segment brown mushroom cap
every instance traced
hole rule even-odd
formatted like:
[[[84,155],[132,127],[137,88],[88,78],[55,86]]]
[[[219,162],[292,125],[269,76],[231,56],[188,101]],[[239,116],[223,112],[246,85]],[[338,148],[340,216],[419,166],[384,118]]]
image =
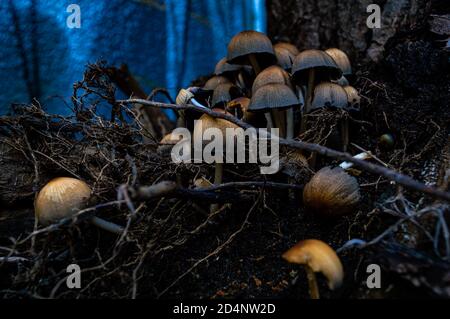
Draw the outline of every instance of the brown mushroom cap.
[[[194,141],[202,139],[204,133],[207,129],[214,128],[218,128],[222,133],[225,141],[226,128],[239,128],[236,124],[220,118],[216,118],[212,117],[207,114],[203,114],[196,123],[194,129]],[[213,111],[233,115],[220,108],[214,108]],[[200,122],[201,124],[201,131],[200,128]]]
[[[194,187],[198,189],[202,189],[207,188],[213,186],[213,185],[210,181],[203,177],[201,177],[194,180]]]
[[[301,241],[287,251],[281,256],[290,263],[292,263],[309,266],[313,271],[322,273],[327,279],[328,285],[331,290],[338,288],[343,283],[344,272],[342,264],[339,258],[333,249],[328,245],[322,241],[314,239],[310,239]]]
[[[297,55],[294,61],[292,68],[292,74],[295,81],[300,84],[307,84],[308,77],[308,73],[310,69],[315,69],[315,77],[317,81],[328,80],[337,80],[342,76],[342,72],[330,55],[320,50],[306,50]]]
[[[282,84],[276,83],[272,83],[264,86],[258,89],[253,95],[248,109],[252,112],[263,112],[272,109],[280,109],[287,108],[295,106],[300,105],[300,102],[295,94],[289,86]]]
[[[250,54],[254,54],[258,62],[263,66],[267,66],[275,63],[276,59],[272,44],[269,38],[265,34],[255,31],[243,31],[233,37],[228,45],[227,60],[229,64],[250,65],[248,57]]]
[[[240,95],[240,90],[234,84],[230,83],[222,83],[224,84],[219,84],[214,90],[211,103],[212,107],[217,107],[215,106],[223,105],[229,102]]]
[[[238,65],[235,65],[227,63],[227,61],[226,57],[224,57],[216,64],[215,71],[215,75],[221,75],[226,74],[231,72],[235,72],[239,71],[242,67]]]
[[[157,149],[158,154],[162,156],[169,156],[173,146],[180,142],[182,138],[179,134],[178,136],[174,134],[170,133],[164,136],[159,143],[159,145]]]
[[[273,83],[283,84],[289,86],[292,90],[292,85],[289,78],[289,74],[279,66],[270,66],[262,71],[255,79],[252,88],[252,93],[255,94],[258,89],[268,84],[275,84]]]
[[[284,48],[279,47],[275,47],[277,48],[274,48],[277,59],[277,64],[285,70],[291,70],[295,56],[294,54],[293,54],[288,50]]]
[[[332,168],[328,167],[324,167],[315,174],[312,178],[305,186],[303,192],[303,201],[306,207],[307,207],[315,212],[328,216],[338,216],[348,212],[360,201],[359,185],[356,179],[348,174],[340,167]]]
[[[348,104],[349,108],[356,110],[359,110],[361,98],[358,92],[354,87],[350,86],[344,86],[343,88],[347,94],[348,100]]]
[[[215,91],[214,90],[218,85],[226,83],[231,83],[229,79],[223,76],[214,76],[208,80],[203,87],[203,90],[211,91]]]
[[[37,196],[35,202],[35,215],[41,225],[49,225],[62,219],[70,217],[86,207],[88,201],[91,195],[91,190],[86,183],[78,179],[66,177],[60,177],[52,180],[43,187]]]
[[[288,50],[292,55],[296,56],[300,53],[297,47],[294,45],[290,43],[286,42],[280,42],[272,46],[275,48],[273,49],[282,48]]]
[[[348,105],[348,100],[346,91],[342,87],[337,84],[329,82],[322,82],[316,86],[314,90],[314,94],[312,104],[312,109],[327,107],[346,108]]]
[[[352,69],[350,61],[346,53],[339,49],[335,48],[331,48],[324,51],[331,56],[343,73],[343,75],[351,75],[352,73]]]

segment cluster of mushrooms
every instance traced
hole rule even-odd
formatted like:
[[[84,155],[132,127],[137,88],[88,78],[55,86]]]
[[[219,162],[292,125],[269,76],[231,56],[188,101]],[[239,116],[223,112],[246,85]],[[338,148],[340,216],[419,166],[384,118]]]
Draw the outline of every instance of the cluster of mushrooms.
[[[203,87],[192,87],[181,90],[177,98],[177,104],[191,104],[201,107],[208,107],[217,112],[225,112],[259,128],[278,128],[280,137],[291,139],[299,137],[308,127],[307,114],[321,108],[342,109],[350,112],[359,110],[360,98],[356,89],[348,84],[352,79],[352,69],[347,55],[339,49],[299,51],[295,46],[289,43],[278,43],[273,46],[267,35],[254,31],[244,31],[234,36],[229,44],[227,57],[217,63],[214,76],[209,79]],[[303,204],[313,213],[329,216],[341,216],[349,212],[360,200],[359,186],[357,180],[346,171],[352,165],[348,163],[344,163],[337,167],[325,167],[316,172],[312,178],[305,186],[303,192]],[[91,188],[84,182],[75,178],[61,177],[50,181],[40,192],[36,198],[35,205],[36,218],[42,224],[47,225],[74,215],[86,206],[91,196]],[[311,298],[319,298],[315,272],[321,272],[327,278],[329,288],[334,289],[341,285],[344,274],[342,264],[334,250],[324,242],[314,239],[302,240],[282,255],[288,262],[302,265],[306,270]],[[206,114],[186,110],[179,113],[178,126],[187,128],[195,132],[193,119],[202,119],[202,128],[216,127],[225,132],[226,128],[235,128],[236,125],[223,119],[214,118]],[[223,175],[223,164],[216,163],[213,183],[204,177],[192,182],[192,187],[203,188],[222,183]],[[168,156],[173,145],[179,142],[179,137],[169,134],[161,140],[158,152],[163,156]],[[121,227],[96,217],[91,217],[91,223],[113,233],[121,233]],[[342,149],[346,151],[349,143],[348,122],[344,118],[340,126]],[[301,166],[312,166],[301,152],[297,151],[291,157]],[[210,209],[215,210],[219,206],[213,205]],[[360,158],[370,157],[367,153]]]

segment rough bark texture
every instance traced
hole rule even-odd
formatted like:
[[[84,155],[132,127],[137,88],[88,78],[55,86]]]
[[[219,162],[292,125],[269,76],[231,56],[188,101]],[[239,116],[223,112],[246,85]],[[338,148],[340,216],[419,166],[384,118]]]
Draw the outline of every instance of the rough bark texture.
[[[440,5],[440,1],[412,0],[385,0],[381,1],[367,0],[268,0],[269,34],[274,41],[288,40],[296,44],[300,49],[338,47],[349,53],[350,57],[359,61],[367,59],[378,62],[382,57],[389,40],[397,36],[408,34],[408,32],[422,28],[425,24],[433,6]],[[381,9],[381,29],[371,29],[367,27],[366,22],[370,14],[367,10],[367,6],[372,3],[380,5]]]

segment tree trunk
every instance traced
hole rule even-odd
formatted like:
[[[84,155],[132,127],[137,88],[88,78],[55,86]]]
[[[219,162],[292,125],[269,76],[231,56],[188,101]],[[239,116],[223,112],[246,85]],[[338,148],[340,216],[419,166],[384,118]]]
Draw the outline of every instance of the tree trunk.
[[[432,6],[440,5],[440,1],[412,0],[297,0],[268,0],[269,36],[275,41],[288,41],[297,45],[299,49],[315,48],[324,49],[331,47],[337,47],[347,52],[353,61],[379,61],[383,56],[389,40],[406,32],[419,29],[424,26],[431,11]],[[367,6],[373,3],[378,4],[381,9],[381,29],[370,29],[365,22],[372,12],[367,13]]]

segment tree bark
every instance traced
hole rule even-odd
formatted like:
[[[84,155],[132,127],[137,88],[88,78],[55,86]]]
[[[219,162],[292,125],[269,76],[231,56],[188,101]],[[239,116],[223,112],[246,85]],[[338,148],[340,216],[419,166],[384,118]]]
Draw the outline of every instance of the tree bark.
[[[331,47],[337,47],[347,52],[353,61],[379,61],[383,56],[388,42],[403,33],[423,27],[427,22],[432,6],[441,1],[411,0],[268,0],[268,8],[269,36],[275,41],[288,41],[294,43],[301,50],[310,48],[325,49]],[[373,3],[378,4],[381,9],[381,29],[371,29],[367,26],[366,22],[371,13],[367,13],[367,6]]]

